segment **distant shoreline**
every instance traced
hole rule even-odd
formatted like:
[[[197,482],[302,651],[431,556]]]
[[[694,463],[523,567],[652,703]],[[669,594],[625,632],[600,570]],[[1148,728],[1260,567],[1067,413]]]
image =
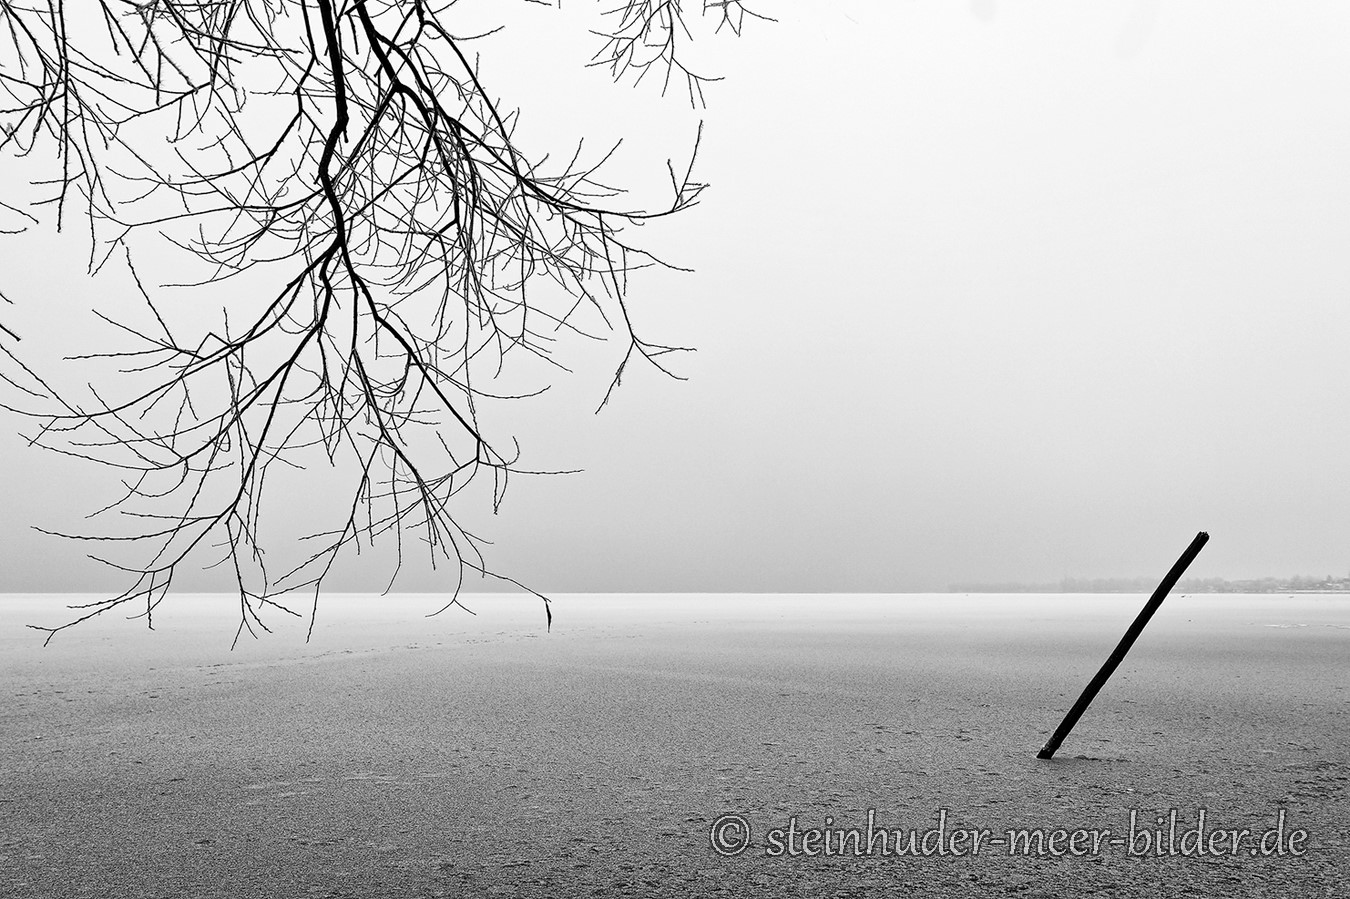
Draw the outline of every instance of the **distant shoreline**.
[[[1218,578],[1186,578],[1179,581],[1172,592],[1177,593],[1256,594],[1276,594],[1280,593],[1319,594],[1350,593],[1350,578],[1316,578],[1299,576],[1291,578],[1269,578],[1234,580]],[[1056,583],[1029,584],[1017,582],[995,583],[960,583],[950,585],[947,592],[958,593],[1035,593],[1039,594],[1070,593],[1150,593],[1157,585],[1157,579],[1143,578],[1066,578]]]

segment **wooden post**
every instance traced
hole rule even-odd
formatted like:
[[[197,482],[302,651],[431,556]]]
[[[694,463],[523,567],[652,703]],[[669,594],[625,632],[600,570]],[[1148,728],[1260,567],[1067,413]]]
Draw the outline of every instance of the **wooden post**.
[[[1168,572],[1101,668],[1087,686],[1054,733],[1037,755],[1038,759],[1051,759],[1060,746],[1129,650],[1148,622],[1182,574],[1189,566],[1209,539],[1208,532],[1200,532]]]

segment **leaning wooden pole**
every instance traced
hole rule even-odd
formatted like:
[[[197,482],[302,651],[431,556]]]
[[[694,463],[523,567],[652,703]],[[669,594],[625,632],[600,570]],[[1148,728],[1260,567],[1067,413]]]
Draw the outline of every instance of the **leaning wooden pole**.
[[[1200,532],[1168,572],[1108,658],[1087,686],[1054,733],[1037,755],[1041,759],[1051,759],[1062,743],[1123,659],[1148,622],[1181,576],[1197,556],[1210,537],[1207,532]]]

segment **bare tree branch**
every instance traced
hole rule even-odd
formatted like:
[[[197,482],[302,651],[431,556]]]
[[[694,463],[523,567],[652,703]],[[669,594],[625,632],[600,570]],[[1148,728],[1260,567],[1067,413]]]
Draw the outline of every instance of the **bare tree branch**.
[[[341,553],[387,536],[397,543],[396,578],[408,537],[422,540],[432,560],[450,564],[456,600],[467,573],[490,576],[481,541],[458,523],[455,503],[468,484],[487,477],[495,510],[520,453],[500,450],[486,435],[478,407],[509,358],[521,355],[555,364],[552,347],[562,334],[590,335],[581,318],[593,314],[628,345],[601,406],[636,356],[669,373],[662,356],[684,348],[646,342],[635,333],[626,298],[628,272],[663,262],[628,241],[630,227],[692,207],[705,187],[692,177],[697,140],[685,164],[670,166],[671,198],[660,209],[632,209],[577,156],[555,170],[525,157],[513,137],[518,116],[491,96],[449,14],[452,3],[429,0],[100,0],[75,6],[60,0],[0,0],[0,153],[56,161],[39,207],[53,207],[58,229],[78,210],[89,224],[92,272],[117,259],[132,276],[149,315],[108,318],[132,344],[80,358],[118,368],[119,375],[78,401],[22,364],[10,383],[56,407],[21,409],[37,422],[36,444],[107,465],[123,476],[124,495],[92,517],[132,526],[64,537],[142,551],[136,565],[96,557],[131,579],[127,590],[81,607],[79,618],[44,631],[49,635],[113,609],[137,608],[149,624],[187,558],[206,552],[233,574],[240,602],[240,634],[262,628],[266,609],[300,615],[280,599],[293,591],[311,592],[310,629],[321,588]],[[268,483],[317,465],[348,473],[347,491],[335,526],[306,536],[304,557],[278,571],[268,565],[262,526]],[[616,24],[596,58],[617,77],[662,66],[701,101],[703,79],[684,68],[678,53],[688,34],[679,2],[632,1],[611,13]],[[160,234],[198,261],[202,276],[178,286],[230,291],[218,323],[186,327],[174,310],[172,286],[147,288],[133,242],[142,234]],[[738,35],[749,12],[738,2],[705,2],[702,11]]]

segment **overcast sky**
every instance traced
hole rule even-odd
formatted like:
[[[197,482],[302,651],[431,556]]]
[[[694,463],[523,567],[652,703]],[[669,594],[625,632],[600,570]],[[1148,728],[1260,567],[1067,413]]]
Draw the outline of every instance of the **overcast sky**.
[[[760,3],[779,23],[753,23],[742,38],[708,40],[699,59],[720,75],[699,115],[648,87],[615,88],[585,62],[588,38],[556,39],[579,15],[529,6],[508,32],[480,43],[485,76],[522,115],[522,140],[566,155],[576,140],[627,140],[617,170],[654,191],[667,156],[686,158],[697,118],[705,120],[699,174],[713,185],[698,208],[643,235],[648,246],[694,273],[642,272],[632,280],[631,304],[642,335],[698,349],[675,363],[687,382],[636,369],[600,416],[590,414],[605,390],[599,364],[518,414],[524,461],[534,468],[586,468],[579,476],[515,479],[499,516],[470,513],[500,569],[545,591],[914,591],[964,582],[1162,574],[1199,529],[1213,538],[1190,574],[1233,577],[1350,572],[1350,7],[1342,3],[1134,2],[921,2]],[[0,443],[7,498],[2,522],[4,590],[106,590],[107,572],[82,560],[83,547],[30,532],[29,525],[68,528],[110,491],[102,473],[21,446],[9,417]],[[71,309],[118,294],[116,284],[90,285],[50,242],[42,272],[6,252],[4,292],[30,309],[60,294]],[[370,590],[388,573],[362,560],[331,587]],[[401,589],[442,589],[445,577],[413,570]]]

